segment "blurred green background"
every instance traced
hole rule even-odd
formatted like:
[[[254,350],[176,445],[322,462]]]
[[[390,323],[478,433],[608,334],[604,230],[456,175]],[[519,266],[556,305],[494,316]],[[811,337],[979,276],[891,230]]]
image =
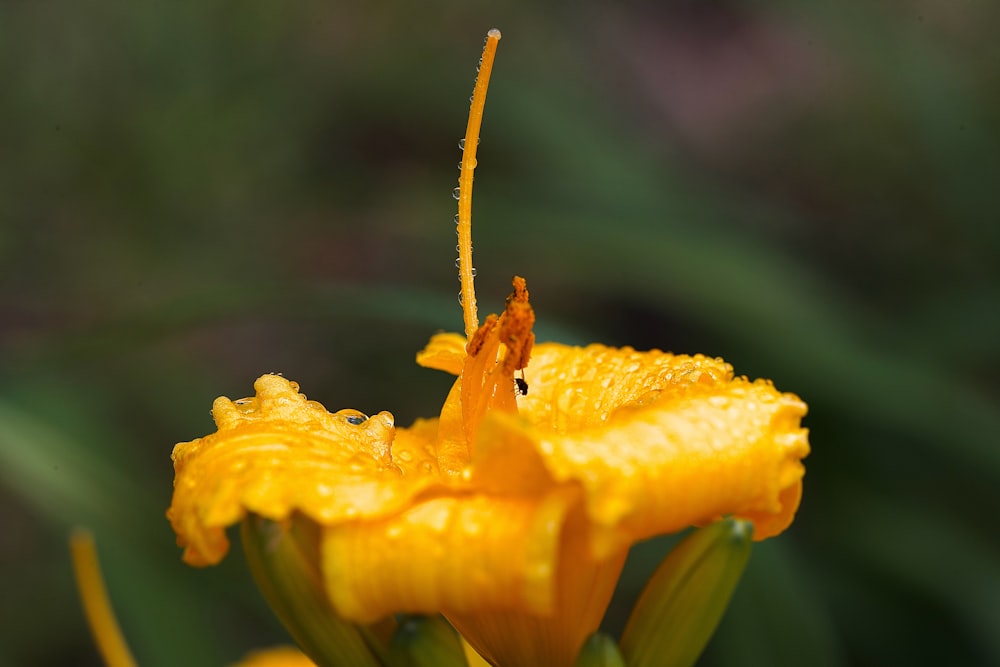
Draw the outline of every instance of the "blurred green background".
[[[1000,665],[1000,659],[1000,182],[1000,5],[993,2],[748,1],[611,4],[580,2],[527,7],[465,2],[359,4],[246,2],[88,3],[12,1],[0,9],[0,665],[98,665],[72,584],[64,538],[72,524],[94,529],[114,602],[143,665],[222,665],[285,637],[259,597],[238,553],[208,571],[185,567],[163,514],[172,490],[171,446],[211,431],[212,398],[245,396],[260,373],[280,370],[331,409],[392,410],[400,424],[438,411],[451,379],[415,365],[413,356],[435,330],[461,328],[454,265],[454,183],[476,60],[488,27],[503,29],[479,153],[474,232],[481,310],[499,310],[514,272],[529,278],[540,338],[723,355],[742,374],[770,377],[809,402],[812,445],[802,510],[791,531],[759,546],[703,665]],[[627,597],[664,546],[642,546],[622,586]],[[617,602],[608,627],[621,623]]]

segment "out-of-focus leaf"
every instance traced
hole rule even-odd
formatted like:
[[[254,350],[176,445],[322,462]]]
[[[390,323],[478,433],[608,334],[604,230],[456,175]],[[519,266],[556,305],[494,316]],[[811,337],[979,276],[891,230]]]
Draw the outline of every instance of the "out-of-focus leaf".
[[[99,554],[113,603],[127,638],[141,663],[155,665],[185,664],[202,665],[219,664],[229,657],[206,627],[203,594],[217,588],[198,586],[197,577],[181,578],[179,558],[170,569],[162,551],[157,551],[154,545],[170,548],[171,542],[164,522],[160,531],[155,529],[162,515],[150,502],[150,497],[110,461],[87,453],[77,440],[10,403],[0,401],[0,480],[36,512],[38,518],[50,522],[49,530],[57,532],[62,543],[71,525],[88,525],[100,540]],[[184,642],[164,641],[169,632],[186,637]],[[68,573],[70,556],[66,550],[62,559]],[[79,628],[84,625],[82,608],[79,612]],[[75,600],[67,603],[72,610],[79,606]],[[76,597],[70,588],[67,597]]]
[[[980,655],[985,664],[1000,662],[1000,639],[996,632],[1000,619],[1000,548],[983,537],[972,533],[965,521],[956,521],[925,499],[903,506],[898,500],[874,497],[868,493],[840,499],[840,513],[845,527],[850,526],[850,537],[842,537],[839,550],[884,581],[892,582],[918,596],[927,598],[946,610],[949,616],[975,642],[973,655]]]
[[[846,664],[840,648],[840,641],[818,588],[811,579],[817,574],[804,566],[790,546],[790,540],[767,540],[756,546],[742,580],[716,633],[706,650],[705,664],[734,667],[759,664],[774,667],[794,667],[802,665],[833,667]]]

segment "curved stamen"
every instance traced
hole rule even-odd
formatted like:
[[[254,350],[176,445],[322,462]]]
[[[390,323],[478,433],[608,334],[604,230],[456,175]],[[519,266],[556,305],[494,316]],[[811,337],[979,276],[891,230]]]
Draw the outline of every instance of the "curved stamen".
[[[459,273],[461,284],[461,296],[466,338],[471,339],[478,327],[478,319],[474,287],[474,272],[472,264],[471,221],[473,174],[476,164],[476,154],[488,86],[498,42],[501,37],[500,30],[493,28],[488,33],[472,97],[466,133],[463,142],[463,152],[459,182],[458,217]]]

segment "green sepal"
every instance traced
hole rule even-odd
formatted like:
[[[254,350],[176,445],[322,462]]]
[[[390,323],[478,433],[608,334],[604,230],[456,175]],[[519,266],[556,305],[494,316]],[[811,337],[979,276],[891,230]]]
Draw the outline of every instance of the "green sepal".
[[[242,523],[241,536],[247,562],[257,584],[268,603],[304,653],[320,667],[382,667],[385,648],[378,636],[391,636],[392,629],[378,625],[369,627],[359,626],[338,616],[326,597],[319,568],[319,537],[316,525],[302,518],[277,522],[250,514]]]
[[[691,667],[699,657],[719,622],[744,569],[751,551],[753,526],[747,521],[726,519],[697,530],[680,542],[664,559],[642,592],[622,635],[621,648],[629,667]]]
[[[398,619],[398,627],[390,643],[390,662],[393,667],[468,667],[459,637],[450,624],[440,616],[406,616]]]
[[[603,633],[598,632],[591,635],[583,645],[576,661],[574,667],[625,667],[626,663],[622,654],[613,638]]]

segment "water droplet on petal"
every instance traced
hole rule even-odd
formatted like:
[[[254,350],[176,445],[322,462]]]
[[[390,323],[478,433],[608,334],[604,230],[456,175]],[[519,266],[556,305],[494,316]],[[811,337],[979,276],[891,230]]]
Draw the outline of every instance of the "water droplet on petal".
[[[471,273],[472,277],[476,277],[477,275],[477,271],[475,267],[474,267],[471,269]]]
[[[453,189],[452,193],[453,197],[456,201],[460,199],[460,189],[461,188],[457,187]]]
[[[454,222],[457,226],[460,220],[460,216],[457,212],[454,217]]]
[[[461,266],[461,258],[456,258],[455,262],[455,266],[456,268],[460,268]]]
[[[463,296],[461,292],[459,292],[457,296],[457,298],[459,305],[464,305]]]
[[[465,138],[461,138],[459,141],[458,145],[460,149],[460,150],[464,150],[465,146]]]

